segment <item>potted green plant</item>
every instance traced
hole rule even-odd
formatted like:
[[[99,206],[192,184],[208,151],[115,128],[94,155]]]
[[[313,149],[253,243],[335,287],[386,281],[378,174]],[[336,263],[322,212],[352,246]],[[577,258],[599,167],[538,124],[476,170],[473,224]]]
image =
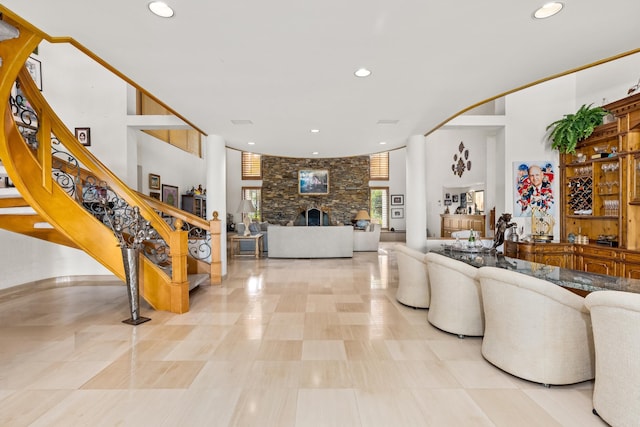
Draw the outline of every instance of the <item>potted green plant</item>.
[[[583,104],[575,114],[567,114],[562,118],[548,125],[546,129],[547,131],[551,130],[547,138],[552,142],[552,148],[556,149],[562,153],[575,153],[575,149],[578,142],[587,138],[592,134],[596,126],[601,125],[605,116],[610,113],[604,107],[592,107],[593,103],[587,106]]]

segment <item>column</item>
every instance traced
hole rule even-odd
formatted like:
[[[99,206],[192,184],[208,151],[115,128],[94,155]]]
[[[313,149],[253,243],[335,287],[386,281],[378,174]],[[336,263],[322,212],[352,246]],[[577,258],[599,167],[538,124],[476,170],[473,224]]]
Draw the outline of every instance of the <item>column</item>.
[[[221,248],[220,248],[222,267],[222,276],[226,275],[227,270],[226,231],[226,156],[225,140],[220,136],[216,135],[210,135],[205,138],[203,147],[207,173],[206,179],[207,201],[206,218],[210,220],[214,211],[218,211],[218,218],[222,221],[221,232]]]
[[[425,137],[421,135],[414,135],[409,138],[406,148],[406,196],[405,200],[406,216],[406,243],[408,247],[422,251],[426,250],[427,223],[426,180],[426,144]]]

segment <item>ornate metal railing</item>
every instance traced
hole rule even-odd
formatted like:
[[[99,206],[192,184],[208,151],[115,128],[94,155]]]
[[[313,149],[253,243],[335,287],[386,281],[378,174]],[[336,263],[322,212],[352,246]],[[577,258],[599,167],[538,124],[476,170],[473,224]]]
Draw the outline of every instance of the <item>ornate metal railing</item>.
[[[202,261],[211,262],[212,249],[211,236],[210,232],[202,228],[184,221],[182,228],[182,230],[188,232],[188,247],[189,255],[194,258]],[[178,218],[166,213],[162,212],[163,218],[174,230],[175,228],[175,222]]]
[[[51,137],[52,175],[56,184],[74,200],[111,230],[117,236],[121,235],[128,239],[135,239],[134,227],[138,217],[135,213],[136,208],[131,206],[110,187],[86,170],[80,162],[69,152],[56,135],[52,133]],[[10,96],[10,107],[19,131],[27,145],[34,151],[38,149],[39,120],[36,112],[20,89],[19,81],[16,81],[15,89]],[[148,259],[171,275],[171,261],[169,255],[170,251],[167,242],[149,225],[151,235],[147,236],[145,243],[142,247],[142,252]],[[193,231],[187,229],[190,237]]]

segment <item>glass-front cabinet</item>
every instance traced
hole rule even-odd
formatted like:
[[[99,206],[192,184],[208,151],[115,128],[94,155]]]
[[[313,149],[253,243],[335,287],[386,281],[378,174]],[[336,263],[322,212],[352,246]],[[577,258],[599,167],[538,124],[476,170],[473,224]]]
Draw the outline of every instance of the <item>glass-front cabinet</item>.
[[[640,204],[640,154],[635,154],[632,159],[630,169],[631,181],[630,179],[631,186],[630,203],[635,204]]]
[[[597,244],[604,246],[636,250],[640,250],[640,168],[640,96],[634,95],[604,106],[615,115],[615,121],[597,127],[589,138],[579,143],[574,154],[562,154],[561,159],[561,175],[562,179],[561,196],[561,239],[570,242]]]

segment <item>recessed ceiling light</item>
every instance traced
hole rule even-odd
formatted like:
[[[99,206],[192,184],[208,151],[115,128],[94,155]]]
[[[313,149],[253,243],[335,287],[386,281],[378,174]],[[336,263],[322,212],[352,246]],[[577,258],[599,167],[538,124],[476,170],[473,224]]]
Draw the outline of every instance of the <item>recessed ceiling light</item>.
[[[151,12],[160,17],[167,18],[174,16],[174,11],[165,2],[159,1],[153,1],[148,4],[148,6]]]
[[[320,153],[316,151],[315,151],[311,153],[314,155],[318,155]]]
[[[358,77],[367,77],[371,75],[371,71],[366,68],[360,68],[354,72],[354,75]]]
[[[557,2],[550,2],[545,4],[534,12],[534,17],[537,19],[543,19],[548,18],[556,14],[561,11],[563,7],[563,3]]]
[[[318,129],[311,129],[310,132],[313,133],[318,133],[321,131]]]
[[[383,141],[378,144],[382,145],[384,145],[388,144],[384,141]]]
[[[249,140],[248,145],[255,145],[255,142],[251,141],[250,142]]]

